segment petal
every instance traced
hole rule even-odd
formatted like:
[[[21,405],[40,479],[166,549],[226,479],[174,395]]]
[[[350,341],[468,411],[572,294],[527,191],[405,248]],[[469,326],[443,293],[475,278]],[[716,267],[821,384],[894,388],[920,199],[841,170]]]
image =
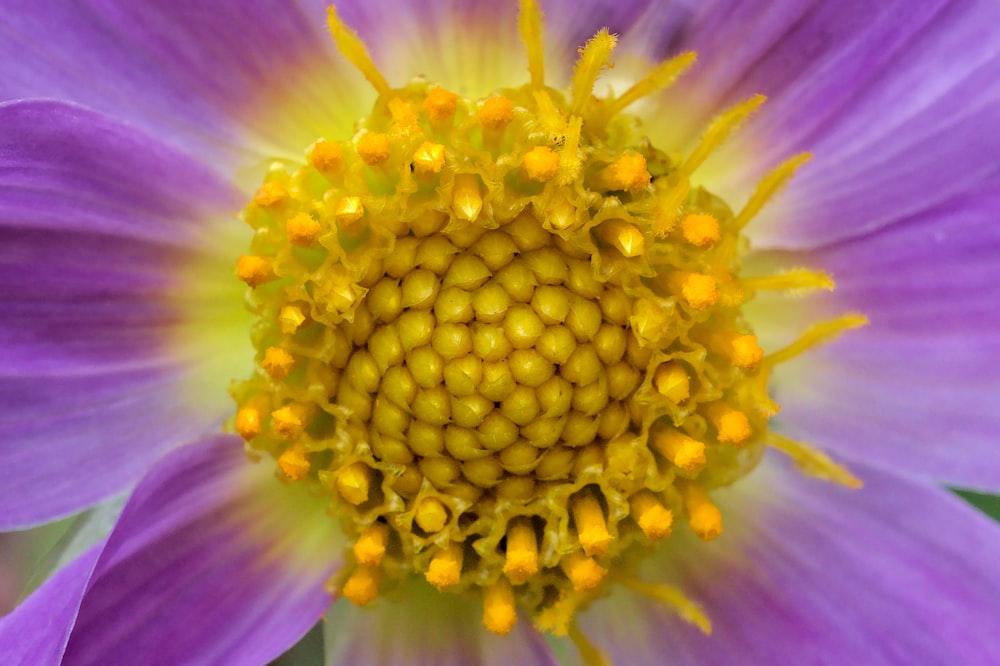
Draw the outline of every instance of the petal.
[[[207,239],[221,237],[208,222],[233,204],[232,192],[188,159],[127,126],[90,111],[52,101],[0,104],[0,122],[6,130],[0,138],[0,302],[5,312],[0,324],[0,400],[6,407],[0,418],[0,463],[6,474],[0,489],[1,529],[21,527],[77,511],[130,485],[164,449],[217,426],[230,407],[225,394],[226,373],[234,370],[233,355],[218,354],[210,335],[191,341],[189,331],[209,321],[240,321],[241,297],[233,276],[205,274],[204,266],[218,265],[217,250]],[[215,303],[217,276],[237,289],[229,302]],[[213,301],[211,316],[202,306]],[[205,396],[211,386],[218,394]]]
[[[995,222],[1000,196],[993,193],[974,197],[896,225],[871,236],[825,248],[809,259],[832,272],[839,286],[829,307],[864,312],[872,320],[869,327],[846,335],[837,343],[803,355],[775,378],[776,397],[783,406],[783,426],[792,433],[852,459],[949,484],[992,491],[1000,490],[1000,460],[997,437],[1000,426],[1000,376],[994,371],[1000,359],[1000,269],[995,258],[1000,254],[1000,233]]]
[[[1000,572],[992,564],[1000,554],[1000,527],[947,491],[913,483],[869,468],[857,469],[867,485],[861,491],[851,491],[802,477],[783,464],[766,464],[755,475],[716,495],[727,522],[726,532],[714,542],[704,545],[685,531],[645,567],[646,580],[656,577],[678,587],[703,604],[714,625],[709,637],[644,599],[617,589],[609,600],[597,603],[582,617],[582,628],[618,663],[659,664],[669,655],[670,663],[702,665],[744,663],[888,664],[911,663],[995,663],[1000,656],[1000,639],[993,629],[1000,620],[996,599],[1000,589]]]
[[[541,637],[523,617],[511,634],[501,638],[490,633],[480,624],[481,606],[455,594],[437,592],[423,581],[414,579],[391,597],[376,600],[371,608],[359,608],[342,599],[332,606],[325,621],[326,666],[345,666],[349,664],[363,664],[373,666],[461,666],[469,664],[496,666],[514,663],[532,666],[558,663]]]
[[[77,664],[128,663],[148,660],[152,654],[158,663],[267,663],[292,645],[319,619],[331,599],[322,584],[338,565],[336,558],[341,546],[335,522],[325,515],[322,505],[300,488],[283,486],[273,478],[273,463],[254,465],[247,462],[241,441],[233,437],[219,437],[177,450],[158,464],[135,490],[107,542],[90,578],[66,651],[65,662]]]

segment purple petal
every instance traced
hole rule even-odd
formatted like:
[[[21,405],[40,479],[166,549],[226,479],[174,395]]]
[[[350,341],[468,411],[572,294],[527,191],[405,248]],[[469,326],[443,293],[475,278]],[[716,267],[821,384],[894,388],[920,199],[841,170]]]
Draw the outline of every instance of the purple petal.
[[[674,536],[659,555],[645,567],[645,579],[658,578],[679,587],[703,604],[714,626],[708,637],[645,599],[617,590],[609,600],[597,603],[583,616],[582,627],[617,663],[660,665],[669,653],[671,663],[704,665],[741,663],[890,664],[989,664],[1000,660],[1000,637],[994,629],[1000,621],[1000,571],[993,564],[1000,555],[1000,527],[948,492],[865,468],[856,469],[865,482],[864,490],[851,491],[800,476],[786,466],[771,463],[731,489],[716,493],[728,527],[721,538],[705,545],[686,532]]]
[[[213,378],[209,373],[232,371],[209,338],[188,340],[188,328],[199,325],[200,302],[214,303],[209,321],[222,320],[241,309],[239,284],[229,274],[232,258],[223,258],[221,279],[232,285],[231,306],[212,301],[226,292],[216,291],[215,278],[194,267],[221,264],[211,256],[227,250],[216,245],[228,235],[216,221],[236,226],[223,211],[232,210],[234,195],[196,164],[137,131],[90,111],[52,101],[0,104],[0,244],[0,401],[5,409],[0,418],[0,449],[2,529],[21,527],[77,511],[130,485],[165,449],[216,427],[230,408],[225,393],[226,375]],[[198,385],[218,389],[211,399],[190,390]]]
[[[132,494],[91,575],[65,655],[66,664],[137,663],[267,663],[292,645],[317,621],[330,602],[322,584],[336,567],[340,544],[335,521],[325,515],[322,505],[299,488],[282,486],[273,476],[273,463],[249,464],[237,437],[219,437],[174,451],[152,470]]]

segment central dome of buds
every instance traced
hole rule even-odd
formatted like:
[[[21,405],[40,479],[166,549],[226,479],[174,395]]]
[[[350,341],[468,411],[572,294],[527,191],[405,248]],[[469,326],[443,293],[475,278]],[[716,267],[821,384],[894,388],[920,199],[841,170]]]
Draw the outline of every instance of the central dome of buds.
[[[275,164],[242,217],[255,231],[251,253],[240,258],[236,273],[252,288],[248,302],[258,318],[251,335],[258,352],[256,373],[231,388],[239,407],[233,426],[252,451],[275,457],[284,478],[325,494],[353,545],[348,565],[332,585],[361,605],[417,574],[441,590],[482,595],[486,627],[500,634],[512,629],[518,606],[546,630],[565,633],[575,609],[600,592],[606,579],[628,583],[626,557],[669,535],[677,515],[703,540],[721,533],[722,518],[706,492],[744,476],[760,459],[769,417],[778,407],[766,397],[767,364],[740,311],[749,282],[738,280],[742,228],[762,199],[737,216],[710,192],[689,185],[689,176],[726,133],[761,102],[755,98],[720,117],[691,155],[679,161],[650,146],[637,119],[621,112],[629,103],[677,75],[694,57],[681,55],[619,98],[595,99],[590,89],[615,40],[603,30],[583,49],[570,99],[538,82],[484,99],[466,99],[422,80],[394,90],[361,65],[381,93],[373,110],[349,140],[317,140],[302,165]]]

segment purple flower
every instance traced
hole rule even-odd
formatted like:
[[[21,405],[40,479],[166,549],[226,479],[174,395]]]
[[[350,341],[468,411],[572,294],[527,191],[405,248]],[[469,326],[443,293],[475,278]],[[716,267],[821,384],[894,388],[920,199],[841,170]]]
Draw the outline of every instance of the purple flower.
[[[343,1],[327,23],[323,2],[32,1],[6,8],[0,28],[0,480],[0,529],[26,529],[127,495],[113,528],[67,562],[0,624],[3,663],[268,663],[324,617],[327,663],[775,663],[1000,663],[1000,528],[943,488],[1000,489],[997,443],[1000,255],[1000,7],[993,2],[545,1],[512,3]]]

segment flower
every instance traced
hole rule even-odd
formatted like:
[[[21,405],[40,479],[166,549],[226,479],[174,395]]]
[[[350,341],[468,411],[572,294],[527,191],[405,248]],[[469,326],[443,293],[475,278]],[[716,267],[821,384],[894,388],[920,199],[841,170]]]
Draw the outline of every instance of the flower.
[[[1000,657],[994,626],[1000,529],[937,485],[998,488],[993,379],[997,179],[996,9],[988,4],[757,4],[564,3],[524,1],[520,9],[465,3],[341,3],[325,36],[320,7],[185,3],[30,5],[7,17],[1,114],[0,268],[3,284],[4,527],[21,528],[70,514],[129,490],[115,525],[0,622],[0,646],[22,663],[129,661],[267,663],[292,644],[326,611],[329,663],[554,661],[552,649],[589,663],[733,662],[956,661],[985,664]],[[469,446],[468,433],[496,413],[505,420]],[[249,464],[238,436],[213,434],[226,418],[260,464]],[[790,300],[781,292],[831,286],[838,289]],[[860,322],[864,311],[872,326],[830,340]]]

